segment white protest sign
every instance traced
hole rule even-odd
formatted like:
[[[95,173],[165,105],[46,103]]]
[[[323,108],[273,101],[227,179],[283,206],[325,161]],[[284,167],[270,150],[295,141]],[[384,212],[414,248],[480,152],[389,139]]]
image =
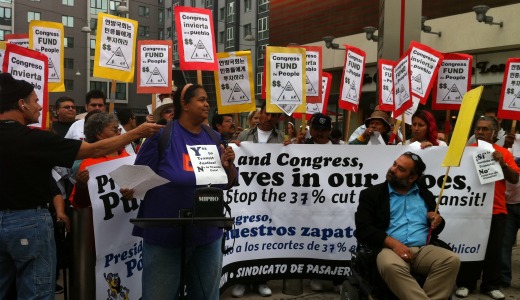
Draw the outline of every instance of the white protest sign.
[[[252,71],[248,68],[251,64],[251,53],[242,52],[235,56],[234,53],[229,53],[228,57],[218,57],[218,88],[217,88],[221,101],[221,105],[224,106],[251,103],[254,95],[251,89],[251,80],[250,75]]]
[[[398,61],[395,67],[393,72],[394,94],[394,110],[393,114],[395,119],[399,116],[405,111],[412,106],[411,95],[410,68],[409,60],[407,54]]]
[[[379,94],[379,98],[378,102],[381,110],[389,111],[394,109],[394,90],[393,92],[394,84],[394,80],[393,73],[395,62],[379,59],[378,62],[378,72]]]
[[[492,151],[486,150],[482,150],[473,154],[475,165],[481,184],[485,184],[493,182],[504,179],[503,172],[498,162],[494,160],[492,155]]]
[[[357,111],[361,95],[362,81],[363,81],[366,53],[358,48],[346,45],[346,54],[342,82],[340,86],[340,102],[339,104],[340,108],[352,111]]]
[[[270,69],[269,67],[270,89],[270,103],[279,105],[281,104],[298,105],[303,104],[304,88],[303,84],[305,77],[304,59],[305,55],[305,49],[299,48],[285,48],[288,50],[292,51],[293,53],[270,52],[268,58]]]
[[[228,184],[228,179],[226,173],[222,165],[216,145],[186,145],[187,150],[191,161],[196,178],[196,185],[207,185]]]
[[[29,48],[29,35],[27,34],[6,34],[5,37],[6,42],[16,45],[21,46],[19,47]]]
[[[464,95],[470,88],[471,84],[472,57],[470,55],[462,54],[446,54],[439,69],[433,95],[432,108],[435,109],[459,109]]]
[[[221,286],[231,285],[239,281],[290,278],[342,279],[349,270],[349,250],[356,245],[354,215],[357,209],[360,192],[364,189],[383,182],[387,171],[398,156],[412,149],[406,146],[318,145],[288,145],[242,143],[240,147],[234,147],[236,156],[235,165],[240,169],[238,184],[225,192],[225,199],[231,206],[236,228],[226,232],[226,246],[234,245],[234,251],[224,256]],[[478,261],[484,258],[492,212],[494,184],[481,185],[473,168],[472,155],[478,149],[469,146],[463,155],[460,168],[452,168],[440,202],[439,212],[446,221],[446,226],[440,236],[460,256],[462,261]],[[446,169],[440,166],[448,147],[432,147],[424,150],[414,150],[424,161],[427,167],[423,183],[437,198]]]
[[[175,6],[175,16],[176,28],[179,39],[180,67],[184,70],[193,70],[197,69],[204,70],[216,70],[217,66],[216,51],[213,33],[212,13],[210,10],[179,6]]]
[[[307,103],[306,106],[306,114],[308,114],[312,115],[316,113],[323,113],[323,109],[326,103],[328,103],[328,98],[326,98],[327,92],[327,86],[328,86],[331,79],[331,76],[322,76],[321,82],[322,92],[322,98],[320,103]]]
[[[298,107],[298,105],[296,104],[276,104],[276,106],[282,110],[286,115],[290,116],[295,112]]]
[[[309,97],[316,97],[320,96],[320,68],[319,68],[321,60],[320,53],[319,51],[313,51],[307,49],[306,52],[306,95]]]
[[[506,63],[506,68],[502,85],[501,93],[499,102],[499,107],[497,116],[500,118],[516,120],[520,119],[520,58],[509,58]]]
[[[140,67],[138,70],[139,86],[144,88],[149,87],[163,87],[168,88],[171,84],[171,82],[169,74],[171,70],[171,64],[168,64],[171,53],[171,46],[166,44],[144,44],[139,43],[139,57]]]
[[[416,42],[412,42],[411,45],[410,58],[411,80],[412,91],[420,100],[422,104],[425,104],[432,86],[433,84],[433,79],[435,79],[443,57],[441,53],[431,48]]]
[[[63,64],[64,50],[64,31],[63,24],[59,23],[40,21],[34,20],[30,22],[29,30],[30,40],[30,48],[36,51],[38,51],[46,55],[49,61],[48,64],[49,71],[48,72],[48,83],[61,83],[62,86],[54,88],[51,87],[51,91],[65,91],[64,82],[64,68]]]

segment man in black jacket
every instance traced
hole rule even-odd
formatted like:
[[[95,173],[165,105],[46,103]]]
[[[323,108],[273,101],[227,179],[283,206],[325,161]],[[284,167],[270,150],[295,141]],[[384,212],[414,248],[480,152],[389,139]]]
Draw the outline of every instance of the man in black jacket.
[[[360,193],[359,204],[355,217],[357,236],[358,241],[380,251],[376,260],[378,270],[383,279],[394,294],[400,299],[447,299],[451,295],[460,264],[459,256],[449,250],[429,244],[427,239],[431,227],[433,231],[430,241],[434,242],[444,226],[444,221],[440,215],[435,213],[435,199],[431,192],[418,183],[426,167],[421,158],[414,153],[406,152],[396,159],[388,171],[385,182],[366,189]],[[426,280],[422,288],[410,273],[419,274],[425,276]]]

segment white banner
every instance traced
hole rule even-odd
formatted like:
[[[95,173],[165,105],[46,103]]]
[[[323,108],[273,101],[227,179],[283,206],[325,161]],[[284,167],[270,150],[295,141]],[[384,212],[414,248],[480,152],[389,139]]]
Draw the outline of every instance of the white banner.
[[[405,146],[388,146],[292,145],[283,147],[279,145],[245,143],[236,148],[236,164],[239,169],[239,185],[225,192],[225,199],[231,206],[236,228],[226,233],[226,246],[234,246],[233,252],[225,256],[221,284],[224,287],[243,279],[312,278],[342,279],[349,271],[350,249],[356,245],[354,214],[357,209],[359,194],[361,190],[384,181],[387,170],[398,156],[412,148]],[[440,237],[450,245],[463,261],[483,260],[485,253],[492,211],[494,184],[480,185],[472,159],[472,153],[477,149],[470,147],[466,149],[460,168],[451,168],[440,206],[440,212],[446,221],[446,226]],[[448,147],[432,147],[425,150],[416,151],[427,164],[425,182],[432,193],[438,196],[445,171],[440,165]]]

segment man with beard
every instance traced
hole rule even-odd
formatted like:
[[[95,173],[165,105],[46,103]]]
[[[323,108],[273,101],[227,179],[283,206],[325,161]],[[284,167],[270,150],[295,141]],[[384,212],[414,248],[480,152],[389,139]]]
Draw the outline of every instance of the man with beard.
[[[388,171],[385,182],[363,190],[360,194],[358,207],[355,218],[358,242],[374,249],[377,254],[376,262],[379,273],[390,289],[400,299],[448,299],[452,292],[460,263],[459,257],[451,251],[434,245],[438,239],[438,235],[444,227],[445,223],[442,217],[434,212],[436,204],[434,195],[419,181],[426,167],[420,156],[410,152],[406,152],[396,159]],[[426,279],[422,288],[411,274],[423,275]],[[430,244],[428,244],[428,238],[430,227],[432,230]]]
[[[266,112],[266,106],[265,101],[262,105],[259,117],[259,122],[256,127],[245,130],[241,132],[237,138],[241,142],[266,143],[284,143],[284,133],[277,129],[276,127],[280,118],[280,113],[272,113]]]
[[[233,120],[233,116],[230,114],[221,114],[223,115],[218,114],[218,111],[216,111],[212,118],[211,125],[214,130],[220,133],[222,141],[228,143],[232,140],[236,130],[235,124]]]
[[[502,245],[505,232],[507,216],[506,197],[506,181],[512,184],[518,183],[519,179],[519,168],[516,164],[513,156],[507,149],[497,145],[498,135],[500,131],[499,122],[494,116],[481,116],[477,121],[474,132],[478,142],[483,141],[492,144],[495,151],[492,154],[494,160],[499,163],[504,175],[504,179],[495,182],[492,217],[487,246],[485,254],[484,261],[472,262],[464,262],[461,266],[457,281],[458,288],[455,294],[460,298],[466,298],[470,292],[476,288],[477,282],[482,273],[482,281],[480,285],[480,291],[488,295],[493,299],[505,299],[505,295],[499,290],[501,283],[501,275]],[[470,146],[476,146],[479,144],[475,143]]]

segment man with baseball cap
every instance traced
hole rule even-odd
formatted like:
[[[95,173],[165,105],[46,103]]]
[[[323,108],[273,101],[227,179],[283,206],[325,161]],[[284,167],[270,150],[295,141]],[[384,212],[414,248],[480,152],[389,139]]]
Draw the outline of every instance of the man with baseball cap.
[[[305,138],[305,132],[300,132],[297,138],[297,143],[302,144],[332,144],[332,141],[330,139],[330,135],[332,128],[332,121],[330,117],[324,114],[320,113],[315,113],[312,117],[310,123],[311,123],[310,128],[310,133],[311,137],[306,139]]]
[[[42,107],[32,85],[24,80],[16,80],[8,73],[1,73],[0,78],[0,175],[0,229],[0,299],[5,299],[7,290],[15,279],[18,299],[54,299],[56,268],[56,253],[52,219],[47,208],[51,195],[49,180],[53,166],[71,167],[75,159],[103,156],[123,147],[135,139],[150,136],[158,132],[163,126],[146,123],[125,134],[102,140],[92,144],[78,140],[65,139],[53,133],[27,127],[27,125],[38,122]]]

